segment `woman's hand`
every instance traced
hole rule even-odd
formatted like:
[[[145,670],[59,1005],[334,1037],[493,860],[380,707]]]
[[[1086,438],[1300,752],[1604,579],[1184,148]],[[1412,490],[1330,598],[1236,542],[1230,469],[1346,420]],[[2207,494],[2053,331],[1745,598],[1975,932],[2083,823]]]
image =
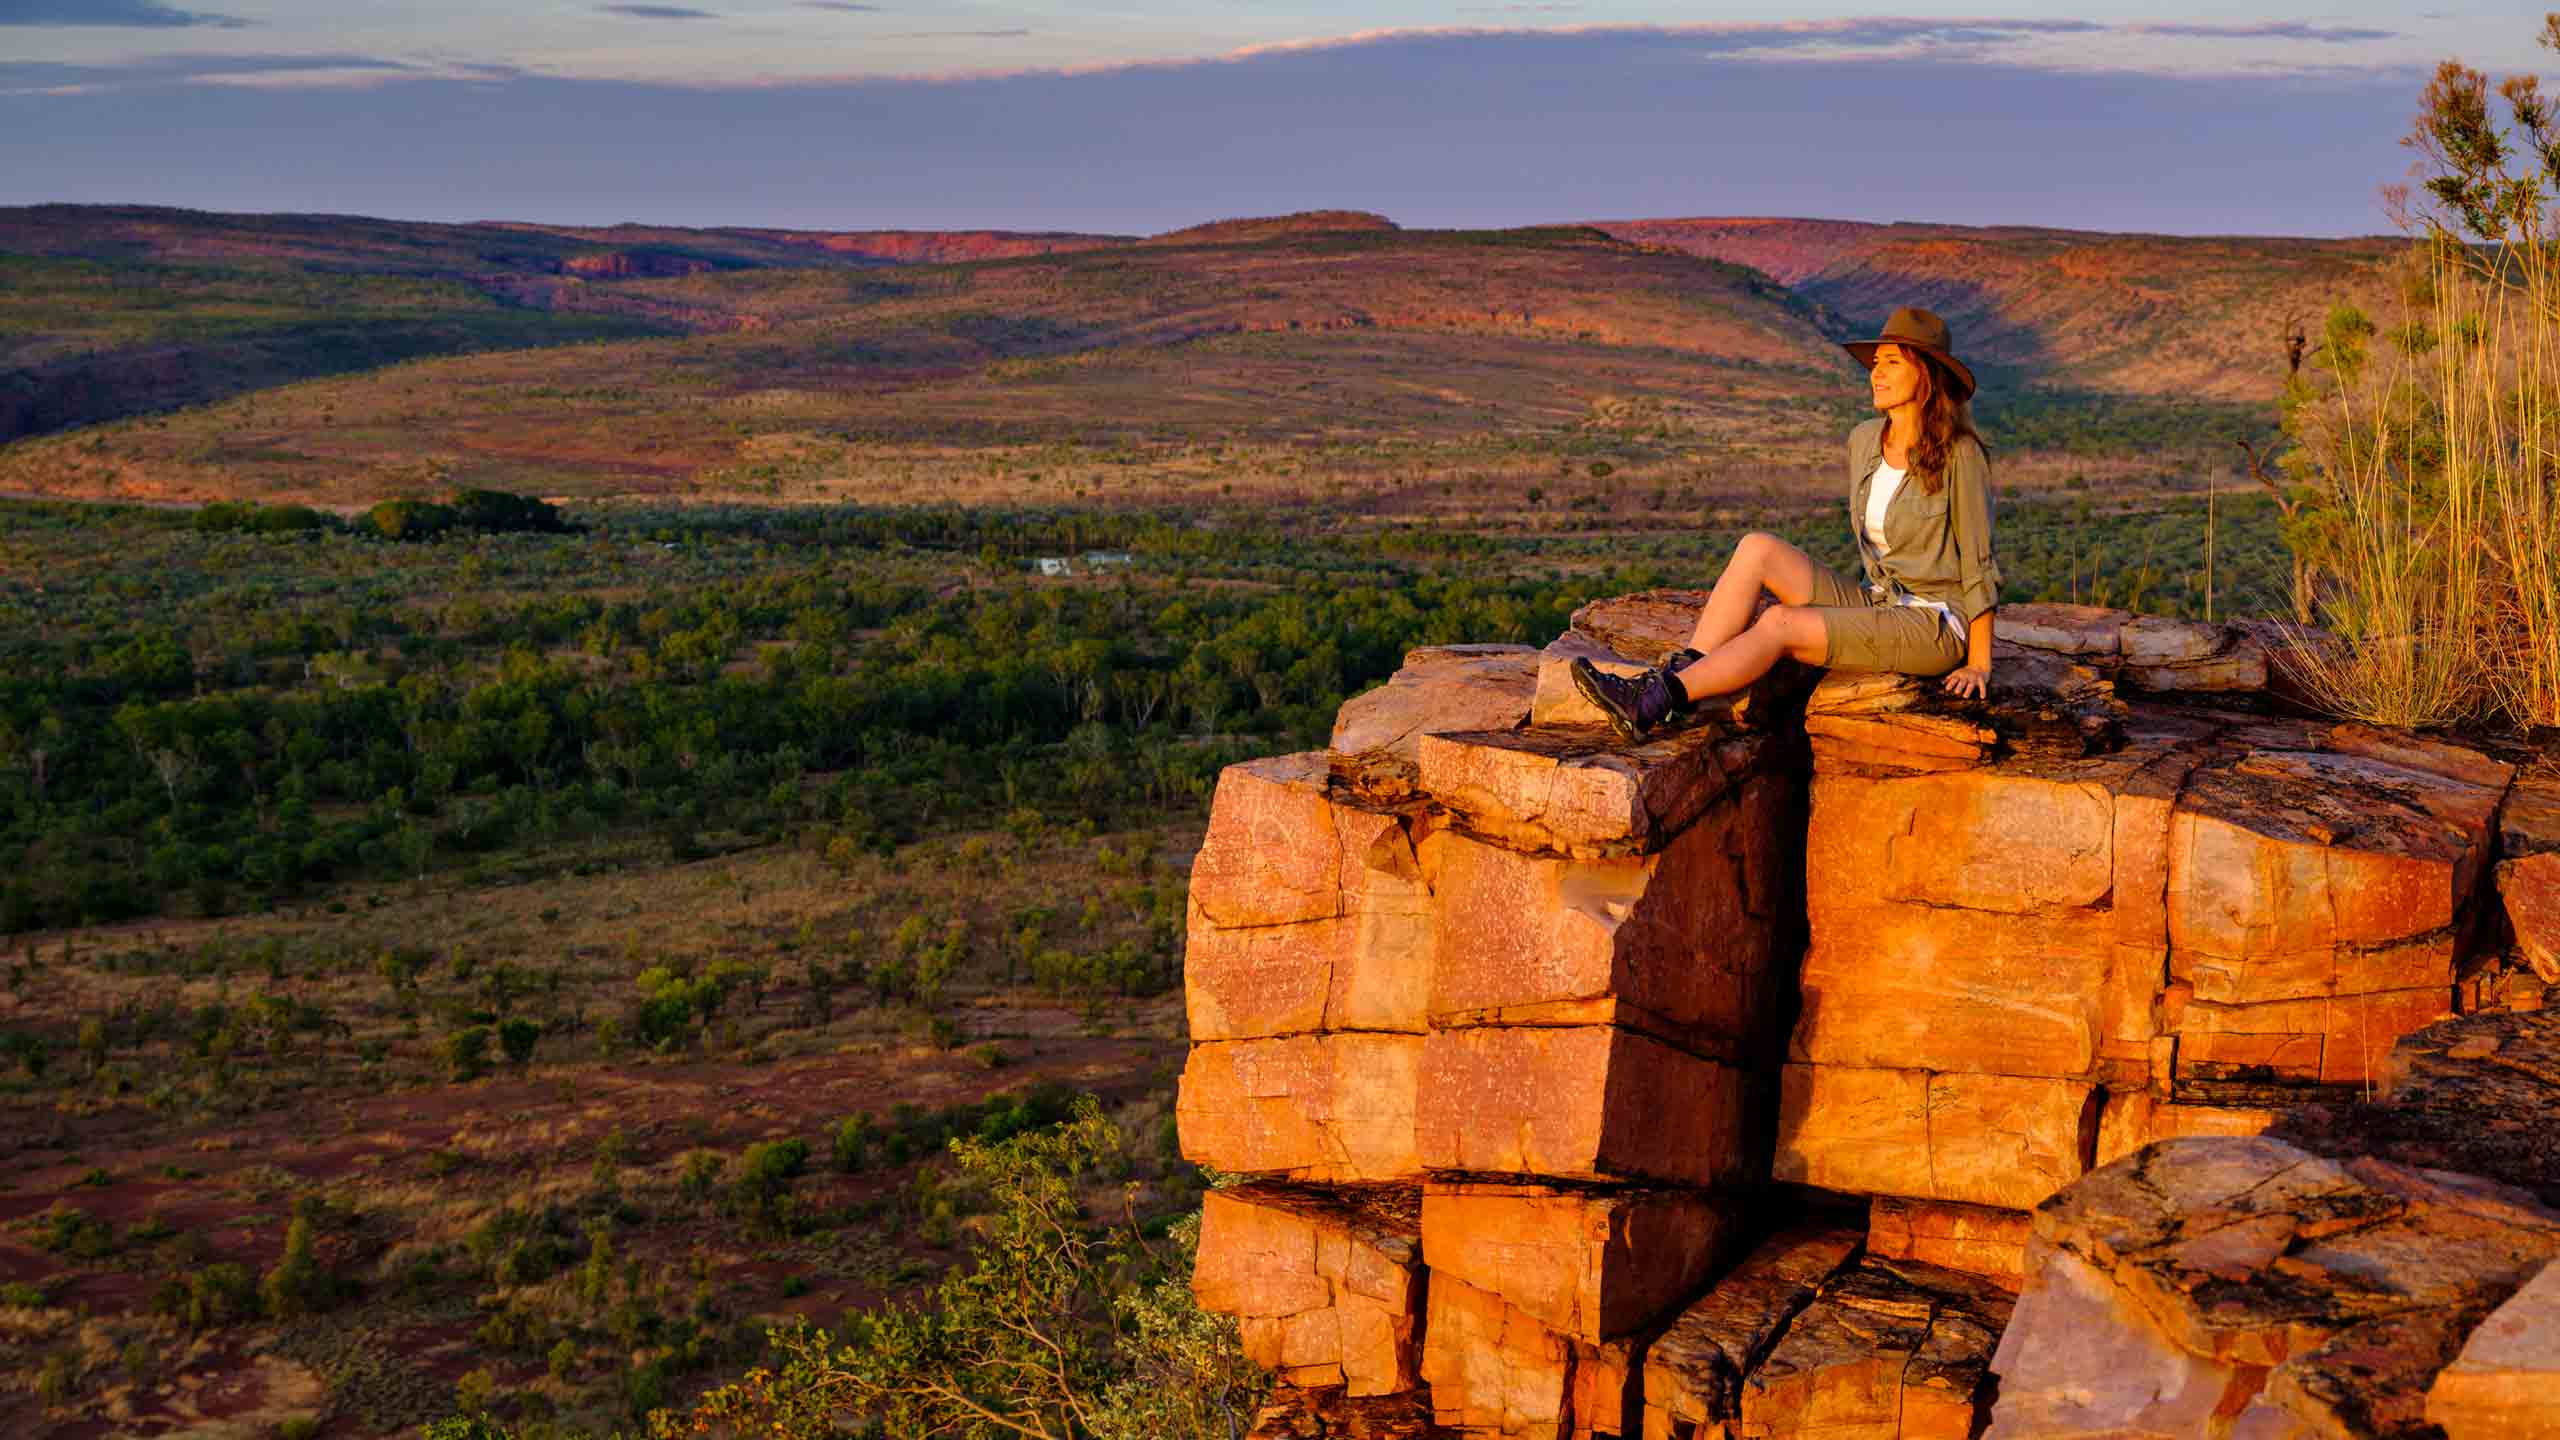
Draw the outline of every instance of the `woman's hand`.
[[[1969,666],[1949,672],[1943,679],[1943,687],[1948,693],[1962,697],[1981,699],[1987,697],[1990,675],[1989,666]]]

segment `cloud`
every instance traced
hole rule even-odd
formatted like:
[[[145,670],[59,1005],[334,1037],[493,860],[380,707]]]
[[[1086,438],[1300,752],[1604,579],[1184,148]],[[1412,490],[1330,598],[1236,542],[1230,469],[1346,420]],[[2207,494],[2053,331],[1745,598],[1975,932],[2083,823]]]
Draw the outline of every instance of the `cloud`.
[[[314,54],[154,55],[101,64],[0,61],[0,94],[69,95],[188,86],[211,86],[241,89],[364,89],[401,81],[454,80],[485,83],[524,79],[528,73],[515,66],[445,59],[412,61],[348,53]]]
[[[2322,26],[2301,22],[2265,22],[2248,25],[2225,25],[2190,23],[2144,23],[2125,27],[2135,32],[2148,35],[2208,39],[2281,39],[2333,44],[2381,41],[2401,38],[2399,32],[2363,28]]]
[[[245,28],[251,22],[225,15],[176,9],[155,0],[0,0],[0,26],[61,26],[143,28]]]
[[[1860,50],[1925,41],[1974,45],[2033,35],[2080,35],[2106,31],[2112,27],[2091,20],[1869,18],[1815,21],[1646,24],[1596,23],[1546,27],[1463,26],[1378,28],[1337,35],[1247,45],[1218,58],[1229,61],[1388,44],[1440,41],[1497,41],[1537,39],[1667,41],[1691,52],[1758,56],[1792,50]]]
[[[626,4],[605,4],[597,7],[600,11],[629,18],[661,20],[689,20],[722,18],[716,13],[688,7],[667,5],[630,3]]]

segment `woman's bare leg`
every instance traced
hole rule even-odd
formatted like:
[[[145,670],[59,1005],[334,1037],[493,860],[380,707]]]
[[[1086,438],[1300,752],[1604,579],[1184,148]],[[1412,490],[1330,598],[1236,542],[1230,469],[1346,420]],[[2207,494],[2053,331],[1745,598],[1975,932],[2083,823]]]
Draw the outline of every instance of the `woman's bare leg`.
[[[1755,531],[1742,537],[1717,581],[1693,631],[1690,647],[1705,655],[1745,634],[1764,589],[1785,605],[1807,605],[1812,598],[1813,562],[1802,550],[1770,534]]]
[[[1790,656],[1809,664],[1821,665],[1828,656],[1827,626],[1820,609],[1789,603],[1767,609],[1756,623],[1671,677],[1692,702],[1740,690],[1767,673],[1780,658]]]

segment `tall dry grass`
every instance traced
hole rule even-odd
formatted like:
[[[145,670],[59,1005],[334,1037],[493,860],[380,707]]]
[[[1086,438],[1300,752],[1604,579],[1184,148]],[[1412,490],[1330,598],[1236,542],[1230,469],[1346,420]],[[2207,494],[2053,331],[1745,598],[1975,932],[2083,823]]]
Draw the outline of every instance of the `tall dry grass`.
[[[2551,207],[2560,197],[2560,129],[2533,76],[2510,77],[2496,88],[2509,118],[2493,119],[2488,78],[2448,61],[2427,88],[2410,143],[2428,174],[2421,189],[2398,196],[2416,240],[2409,261],[2405,324],[2383,333],[2351,308],[2332,312],[2315,353],[2317,384],[2298,384],[2289,404],[2295,477],[2310,491],[2294,532],[2310,578],[2309,605],[2343,644],[2299,648],[2289,661],[2299,681],[2332,710],[2361,719],[2409,726],[2486,718],[2521,725],[2560,725],[2560,263]],[[2560,14],[2547,20],[2543,43],[2560,50]]]

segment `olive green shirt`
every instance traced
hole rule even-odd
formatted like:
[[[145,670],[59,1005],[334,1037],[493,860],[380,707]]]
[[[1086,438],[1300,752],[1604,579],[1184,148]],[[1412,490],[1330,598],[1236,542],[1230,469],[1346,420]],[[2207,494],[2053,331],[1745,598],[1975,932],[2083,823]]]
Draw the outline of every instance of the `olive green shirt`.
[[[1855,427],[1848,440],[1849,512],[1868,587],[1892,600],[1906,594],[1946,604],[1963,629],[1998,604],[2001,580],[1992,545],[1992,504],[1987,457],[1974,437],[1960,437],[1950,455],[1945,483],[1932,495],[1915,474],[1889,500],[1882,528],[1890,556],[1878,557],[1868,539],[1864,525],[1870,482],[1881,461],[1886,420],[1880,416]]]

